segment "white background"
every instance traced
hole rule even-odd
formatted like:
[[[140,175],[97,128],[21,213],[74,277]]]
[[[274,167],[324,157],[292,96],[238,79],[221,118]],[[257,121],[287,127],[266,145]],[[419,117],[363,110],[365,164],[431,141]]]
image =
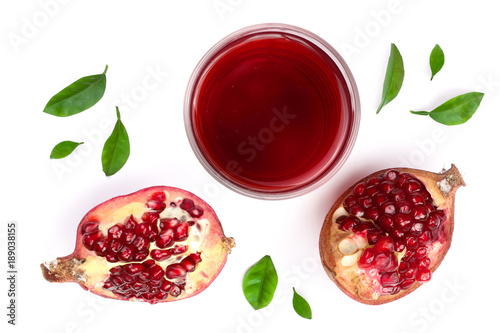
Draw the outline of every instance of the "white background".
[[[0,278],[0,323],[10,331],[67,332],[132,331],[275,332],[279,331],[386,332],[498,331],[498,308],[490,305],[499,299],[496,241],[499,235],[497,162],[499,135],[500,48],[498,38],[500,23],[494,1],[374,0],[352,1],[243,0],[167,1],[27,0],[0,2],[1,40],[0,86],[1,96],[0,144],[1,166],[1,267],[6,271],[6,222],[17,221],[19,238],[18,327],[6,325],[7,279]],[[213,44],[238,28],[267,21],[294,24],[318,34],[339,50],[349,64],[359,87],[362,109],[360,132],[352,154],[341,171],[317,191],[292,200],[262,201],[241,196],[216,183],[197,162],[185,136],[182,111],[185,86],[197,62]],[[106,300],[84,291],[76,284],[50,284],[43,279],[38,264],[73,252],[77,224],[87,211],[102,201],[152,185],[170,185],[187,189],[206,199],[218,213],[227,234],[238,242],[219,278],[201,295],[179,302],[154,305]],[[439,171],[453,162],[459,167],[468,185],[457,193],[456,226],[452,248],[431,282],[399,301],[381,306],[367,306],[349,299],[328,278],[319,263],[318,238],[324,216],[337,196],[357,179],[381,168],[407,166]],[[69,118],[57,118],[41,112],[52,95],[81,76],[101,73],[108,63],[108,85],[104,97],[93,109]],[[245,300],[240,286],[246,269],[266,254],[272,255],[280,280],[273,304],[256,313]],[[455,95],[476,90],[486,94],[474,118],[464,125],[448,127],[409,113],[409,109],[430,110]],[[102,173],[100,163],[101,148],[115,120],[115,104],[122,108],[122,118],[131,139],[131,157],[123,169],[109,179]],[[400,95],[376,116],[391,41],[397,45],[405,60],[406,77]],[[86,141],[84,145],[66,160],[52,161],[48,157],[53,146],[63,140]],[[307,299],[313,309],[311,322],[296,315],[292,307],[292,286]],[[444,67],[431,83],[428,56],[437,42],[447,55]],[[158,72],[157,81],[150,80],[149,72]]]

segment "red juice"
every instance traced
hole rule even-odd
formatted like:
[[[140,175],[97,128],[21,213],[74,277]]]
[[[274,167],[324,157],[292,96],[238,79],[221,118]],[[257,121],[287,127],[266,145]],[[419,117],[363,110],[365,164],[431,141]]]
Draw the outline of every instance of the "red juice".
[[[346,142],[357,130],[357,122],[353,115],[354,109],[351,82],[346,81],[345,73],[324,49],[302,36],[284,31],[265,30],[246,34],[225,44],[213,53],[210,60],[202,67],[189,101],[190,109],[189,121],[192,127],[195,145],[198,149],[199,157],[209,170],[231,187],[243,192],[281,194],[310,186],[324,177],[344,156],[345,151],[351,148]]]

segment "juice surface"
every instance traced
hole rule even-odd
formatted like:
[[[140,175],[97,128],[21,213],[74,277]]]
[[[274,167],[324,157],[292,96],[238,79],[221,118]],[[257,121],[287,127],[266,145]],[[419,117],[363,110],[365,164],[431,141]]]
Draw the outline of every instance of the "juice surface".
[[[350,100],[344,79],[332,59],[323,51],[311,43],[301,38],[281,33],[261,33],[232,43],[223,49],[204,71],[192,100],[195,135],[207,160],[227,178],[241,186],[258,190],[285,191],[290,188],[305,185],[326,171],[330,162],[335,159],[342,149],[343,139],[347,132],[346,109],[350,108]]]

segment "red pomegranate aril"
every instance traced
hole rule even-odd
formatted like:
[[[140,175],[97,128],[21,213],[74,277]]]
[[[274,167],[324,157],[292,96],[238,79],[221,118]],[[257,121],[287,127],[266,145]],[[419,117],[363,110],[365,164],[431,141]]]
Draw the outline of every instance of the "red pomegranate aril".
[[[398,260],[394,254],[392,253],[390,253],[390,262],[388,266],[385,270],[387,272],[392,272],[397,270],[398,268]]]
[[[194,252],[196,253],[191,253],[189,256],[194,262],[196,264],[202,261],[201,254],[200,252]]]
[[[394,219],[392,216],[386,215],[381,215],[379,218],[378,222],[379,226],[383,231],[388,232],[392,231],[394,228]]]
[[[374,221],[378,221],[380,214],[379,210],[375,207],[369,207],[365,209],[364,218]]]
[[[125,273],[121,275],[125,282],[127,283],[131,283],[136,281],[136,278],[128,274]]]
[[[382,287],[381,290],[381,294],[386,295],[394,295],[398,293],[401,289],[399,285],[394,285],[396,286],[390,286]]]
[[[181,262],[182,267],[188,272],[193,272],[195,269],[195,264],[192,258],[188,256],[189,257],[184,258]]]
[[[176,264],[172,264],[166,267],[166,277],[169,279],[175,279],[180,278],[185,276],[187,272],[186,271],[184,267],[181,264],[177,263]]]
[[[158,265],[155,265],[149,268],[149,270],[151,280],[161,280],[161,279],[165,274],[165,273],[162,268]]]
[[[170,291],[172,284],[170,281],[164,279],[164,280],[161,281],[161,285],[159,287],[160,291],[162,291],[168,293]]]
[[[169,293],[174,297],[178,297],[181,293],[182,291],[180,287],[178,285],[174,284],[173,284],[171,289]]]
[[[118,257],[114,254],[110,253],[107,253],[105,257],[108,262],[114,263],[119,261]]]
[[[408,180],[402,187],[403,191],[407,194],[411,194],[416,192],[420,192],[422,189],[422,185],[416,180]]]
[[[410,174],[403,172],[401,173],[400,173],[398,178],[396,182],[396,184],[399,188],[400,187],[408,180],[412,178],[413,178]]]
[[[384,271],[388,268],[391,262],[391,254],[385,252],[381,252],[379,253],[375,253],[373,261],[373,264],[374,268]]]
[[[384,202],[380,207],[381,212],[389,215],[393,215],[396,211],[396,208],[394,202],[388,201],[386,202]]]
[[[101,237],[101,232],[98,230],[93,231],[93,232],[83,235],[82,240],[82,241],[84,245],[88,250],[92,250],[94,245]]]
[[[137,251],[141,252],[147,249],[149,249],[149,243],[145,238],[141,237],[136,237],[132,244],[136,249]]]
[[[385,179],[381,176],[376,176],[378,177],[375,177],[368,179],[366,183],[367,183],[368,186],[373,186],[378,185]]]
[[[441,224],[441,220],[439,216],[438,211],[434,211],[434,212],[429,213],[429,216],[426,222],[426,225],[430,228],[437,228]]]
[[[113,253],[117,254],[123,247],[124,245],[118,240],[113,239],[113,240],[110,241],[109,246],[109,250]]]
[[[385,273],[381,274],[380,278],[380,282],[382,286],[386,287],[387,286],[394,286],[398,284],[399,284],[399,276],[397,272],[388,272],[390,273]]]
[[[409,263],[408,265],[408,269],[404,272],[402,273],[402,277],[406,279],[415,279],[415,278],[417,271],[417,266],[413,263]]]
[[[415,205],[424,205],[426,202],[427,201],[424,196],[420,193],[413,193],[408,196],[409,201],[413,203]]]
[[[428,215],[427,209],[423,206],[419,205],[420,206],[415,206],[413,207],[411,212],[410,215],[413,219],[417,221],[421,221],[427,219]]]
[[[342,219],[339,226],[339,229],[344,231],[348,231],[352,230],[357,226],[361,224],[361,222],[357,217],[353,216],[349,216],[347,217]]]
[[[404,290],[408,289],[414,284],[415,280],[414,278],[403,278],[400,283],[399,285],[402,290]]]
[[[353,192],[356,196],[360,197],[364,195],[366,190],[366,183],[359,183],[354,187]]]
[[[186,222],[181,222],[174,230],[175,240],[178,241],[183,241],[187,239],[188,238],[188,234],[189,224]]]
[[[405,200],[405,196],[404,191],[400,188],[396,188],[390,192],[389,197],[392,201],[396,202]]]
[[[172,255],[176,255],[184,253],[188,250],[188,246],[186,245],[177,245],[171,249],[170,250],[170,251]]]
[[[398,240],[402,240],[404,238],[405,234],[406,233],[402,231],[397,229],[393,229],[389,234],[393,239]]]
[[[375,252],[388,252],[392,253],[394,251],[395,245],[394,241],[391,237],[387,236],[383,236],[377,241],[373,248]]]
[[[105,289],[109,291],[112,291],[116,289],[116,285],[115,287],[114,284],[110,281],[106,281],[103,286],[103,289]]]
[[[133,251],[128,246],[124,246],[120,251],[118,254],[118,258],[122,261],[126,261],[124,262],[131,261],[133,258]]]
[[[375,229],[367,232],[367,240],[369,245],[374,245],[379,239],[385,235],[386,234],[379,229]]]
[[[348,212],[353,215],[359,217],[363,217],[364,215],[364,211],[363,207],[358,204],[353,204],[348,208]]]
[[[125,283],[125,282],[122,277],[117,275],[112,275],[110,279],[113,284],[118,287]]]
[[[123,266],[123,270],[128,274],[132,276],[135,276],[139,274],[144,271],[144,266],[141,264],[135,263],[131,263],[133,264],[128,264]],[[116,265],[115,267],[117,267]]]
[[[406,247],[405,243],[401,240],[396,240],[395,245],[395,251],[398,252],[403,252]]]
[[[125,229],[123,232],[122,236],[121,241],[126,244],[133,244],[131,243],[135,240],[136,236],[135,232],[132,230]]]
[[[428,244],[431,240],[432,236],[430,231],[428,230],[424,230],[417,238],[418,242],[420,245],[424,245]]]
[[[149,254],[149,250],[144,250],[140,252],[135,252],[134,256],[134,260],[137,261],[141,261],[147,258]]]
[[[139,236],[146,238],[148,237],[152,230],[152,225],[148,223],[142,223],[138,225],[137,226],[135,230],[136,234]]]
[[[367,208],[372,206],[372,198],[368,197],[363,197],[359,199],[358,202],[359,205],[366,209]]]
[[[426,257],[428,253],[428,251],[427,247],[423,246],[421,246],[415,250],[415,254],[414,257],[416,260],[420,260]]]
[[[123,231],[121,226],[119,225],[115,225],[108,229],[108,237],[111,237],[111,239],[118,240],[121,238]]]
[[[109,239],[104,240],[100,239],[94,244],[93,249],[98,256],[105,256],[108,246],[109,241],[107,240]]]
[[[151,224],[156,224],[159,218],[159,213],[157,212],[149,211],[142,214],[142,221]]]
[[[415,236],[407,235],[405,238],[405,242],[407,249],[412,250],[416,249],[418,246],[418,241],[416,237]]]
[[[174,236],[174,231],[170,229],[163,231],[157,238],[156,241],[156,245],[161,249],[163,249],[169,247],[173,245],[175,241]]]
[[[409,232],[411,235],[418,236],[422,234],[424,229],[424,223],[420,222],[417,222],[413,224],[410,229]]]
[[[199,207],[200,206],[195,206],[189,213],[191,217],[197,218],[201,217],[204,213],[204,212],[203,208]]]
[[[170,250],[163,250],[155,249],[151,251],[151,256],[154,260],[159,261],[163,261],[171,257],[172,254],[171,254]]]
[[[81,230],[81,234],[83,235],[91,233],[94,231],[98,230],[99,224],[98,222],[94,221],[90,221],[83,224],[80,229]]]
[[[379,191],[378,186],[374,185],[370,186],[369,185],[366,189],[365,194],[370,197],[374,196],[375,194],[379,193]]]
[[[399,173],[398,171],[394,170],[388,170],[385,175],[385,179],[389,181],[393,181],[393,182],[397,180]]]
[[[394,216],[394,225],[396,229],[405,232],[409,230],[412,226],[412,220],[409,215],[400,213],[396,213]]]
[[[125,223],[124,226],[125,229],[130,230],[135,230],[137,223],[134,218],[131,214]]]
[[[165,201],[166,199],[166,195],[164,191],[159,191],[161,192],[158,192],[151,194],[150,199],[160,201]]]
[[[380,194],[380,193],[373,196],[373,201],[374,205],[379,206],[379,207],[389,199],[383,194]]]
[[[429,268],[431,263],[431,259],[427,257],[426,257],[424,258],[423,258],[418,262],[417,267],[419,269]]]
[[[376,227],[373,223],[367,222],[361,222],[361,223],[352,228],[352,231],[356,233],[359,233],[365,231],[375,230],[376,228]]]
[[[195,207],[195,206],[194,202],[190,199],[186,199],[188,198],[184,199],[183,199],[179,207],[184,210],[188,212]]]
[[[161,232],[162,231],[164,231],[168,229],[174,229],[180,222],[177,218],[174,218],[170,219],[161,219],[159,224]]]
[[[115,266],[110,269],[110,274],[113,275],[119,275],[121,274],[123,270],[121,266]]]
[[[166,203],[162,201],[153,200],[149,200],[146,204],[147,207],[153,210],[158,211],[163,211],[166,207]]]
[[[395,187],[395,183],[391,181],[386,181],[388,180],[384,181],[379,185],[379,189],[382,194],[389,194]]]
[[[403,261],[410,263],[414,261],[415,261],[414,254],[415,254],[414,250],[407,249],[407,250],[401,259]]]
[[[375,254],[372,248],[366,248],[361,255],[358,261],[358,267],[362,268],[366,268],[370,267],[373,263],[374,258]]]
[[[353,194],[346,197],[343,202],[344,206],[344,207],[348,208],[354,204],[356,204],[358,198],[354,195]]]
[[[396,203],[396,211],[399,213],[405,214],[409,214],[411,212],[412,206],[408,201],[401,201]]]
[[[422,268],[424,269],[418,269],[416,275],[416,280],[421,283],[426,282],[430,280],[432,274],[430,270],[426,268]]]

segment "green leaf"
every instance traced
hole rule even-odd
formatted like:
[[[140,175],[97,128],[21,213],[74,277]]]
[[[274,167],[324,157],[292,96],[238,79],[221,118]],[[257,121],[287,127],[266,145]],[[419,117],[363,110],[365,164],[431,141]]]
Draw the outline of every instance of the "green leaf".
[[[270,255],[266,255],[246,272],[243,281],[243,290],[245,297],[252,307],[256,310],[266,307],[272,300],[278,283],[278,277]]]
[[[74,82],[62,90],[52,97],[44,108],[43,112],[60,117],[65,117],[77,114],[95,105],[103,96],[106,86],[106,74],[108,67],[107,64],[103,73],[84,77]]]
[[[401,54],[395,44],[391,43],[391,51],[387,67],[386,74],[383,87],[382,98],[381,102],[378,108],[376,113],[378,114],[382,108],[394,99],[398,94],[402,86],[404,78],[404,66]]]
[[[83,142],[63,141],[56,145],[53,149],[50,155],[51,160],[52,159],[60,159],[65,157],[71,154],[79,145],[83,144]]]
[[[445,60],[444,54],[442,49],[441,48],[437,43],[431,52],[429,61],[432,74],[430,81],[431,80],[432,80],[435,75],[441,70],[444,64]]]
[[[484,93],[476,92],[471,92],[457,96],[447,101],[431,111],[410,111],[411,113],[421,115],[427,115],[439,123],[447,125],[456,125],[463,124],[471,118],[481,103]]]
[[[312,319],[312,312],[310,306],[306,300],[295,291],[295,288],[293,288],[294,295],[293,296],[293,307],[296,313],[300,316],[306,319]]]
[[[104,173],[109,177],[119,171],[125,164],[130,154],[130,146],[128,134],[121,120],[118,107],[116,107],[117,115],[117,121],[111,134],[106,141],[103,148],[101,160]]]

